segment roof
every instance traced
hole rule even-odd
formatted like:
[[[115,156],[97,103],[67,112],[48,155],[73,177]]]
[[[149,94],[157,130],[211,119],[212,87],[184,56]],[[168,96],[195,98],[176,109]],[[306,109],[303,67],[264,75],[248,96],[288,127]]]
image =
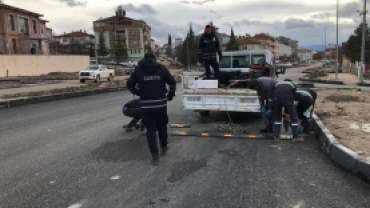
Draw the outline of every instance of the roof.
[[[124,21],[135,20],[133,19],[128,17],[118,16],[112,16],[110,17],[109,17],[97,20],[94,22],[105,22],[120,21]]]
[[[26,13],[34,16],[40,17],[42,17],[45,15],[37,13],[27,10],[19,8],[5,4],[1,4],[0,2],[0,8],[1,8],[17,11],[22,13]]]
[[[152,37],[151,40],[151,41],[155,41]]]
[[[94,37],[94,35],[86,33],[85,31],[72,31],[74,32],[64,34],[56,37],[85,37],[87,36]]]
[[[298,49],[298,53],[313,52],[311,50],[307,49]]]
[[[244,37],[236,39],[236,43],[239,45],[254,44],[261,44],[261,41],[254,38],[248,37]]]
[[[40,19],[41,22],[50,22],[48,20]]]
[[[269,35],[264,33],[259,33],[261,34],[256,34],[253,38],[259,39],[262,40],[270,40],[274,41],[275,39],[275,38]]]

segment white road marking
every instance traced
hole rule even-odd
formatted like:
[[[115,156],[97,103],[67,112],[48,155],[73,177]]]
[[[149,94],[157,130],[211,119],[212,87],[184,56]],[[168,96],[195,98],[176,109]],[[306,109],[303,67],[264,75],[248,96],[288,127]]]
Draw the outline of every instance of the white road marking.
[[[120,179],[120,176],[116,175],[118,176],[113,176],[112,175],[111,180],[116,180]]]
[[[302,207],[306,204],[305,203],[304,201],[300,201],[297,205],[293,206],[293,208],[304,208]]]

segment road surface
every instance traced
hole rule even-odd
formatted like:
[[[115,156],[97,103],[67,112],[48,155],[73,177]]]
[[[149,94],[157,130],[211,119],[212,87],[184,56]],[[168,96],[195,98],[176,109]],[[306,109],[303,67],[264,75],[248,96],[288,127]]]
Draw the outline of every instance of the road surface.
[[[170,137],[170,149],[168,155],[160,158],[160,164],[156,167],[150,165],[150,155],[145,138],[137,132],[125,133],[121,126],[130,120],[123,116],[121,110],[123,104],[134,97],[127,91],[16,107],[8,109],[0,109],[0,191],[0,207],[9,208],[47,207],[76,208],[80,207],[93,208],[151,208],[155,207],[162,208],[172,207],[183,208],[208,207],[231,208],[245,207],[262,208],[346,207],[363,208],[370,206],[370,187],[334,164],[322,151],[317,140],[311,136],[302,144],[291,144],[288,140],[277,143],[270,140],[201,138],[191,137]],[[223,113],[212,113],[210,117],[201,118],[197,113],[183,111],[181,103],[181,91],[174,101],[169,104],[169,116],[172,123],[191,123],[195,130],[203,131],[212,129],[211,124],[227,121],[227,115]],[[263,126],[262,119],[244,114],[232,114],[232,121],[246,127],[251,134]]]

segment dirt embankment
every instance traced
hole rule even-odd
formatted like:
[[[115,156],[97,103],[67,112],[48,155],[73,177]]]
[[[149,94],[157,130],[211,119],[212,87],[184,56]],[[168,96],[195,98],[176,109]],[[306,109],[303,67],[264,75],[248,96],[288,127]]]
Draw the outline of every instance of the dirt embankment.
[[[370,159],[370,93],[364,92],[360,92],[356,89],[348,90],[340,90],[326,90],[318,91],[318,97],[316,102],[315,111],[316,115],[320,117],[323,122],[340,143],[351,149],[355,152],[364,157]]]

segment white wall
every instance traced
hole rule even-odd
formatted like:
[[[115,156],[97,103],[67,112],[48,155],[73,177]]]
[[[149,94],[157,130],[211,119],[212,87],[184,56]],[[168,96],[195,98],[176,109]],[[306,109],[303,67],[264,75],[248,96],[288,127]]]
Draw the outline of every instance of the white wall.
[[[312,60],[313,56],[313,53],[311,52],[304,52],[302,53],[298,53],[298,55],[301,61],[302,60]]]
[[[278,49],[279,53],[279,56],[288,56],[292,55],[292,50],[291,46],[283,44],[279,44],[279,51]]]

